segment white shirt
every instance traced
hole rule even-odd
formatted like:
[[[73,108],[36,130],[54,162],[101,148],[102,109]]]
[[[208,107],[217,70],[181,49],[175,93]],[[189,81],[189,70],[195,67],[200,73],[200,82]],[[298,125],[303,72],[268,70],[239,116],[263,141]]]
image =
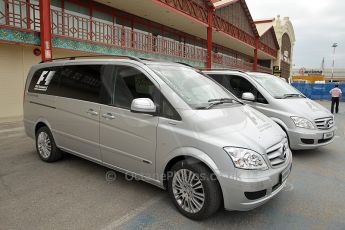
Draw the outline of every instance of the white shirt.
[[[342,94],[342,92],[340,88],[336,87],[337,88],[333,88],[332,91],[331,89],[329,93],[333,96],[331,97],[340,97]]]

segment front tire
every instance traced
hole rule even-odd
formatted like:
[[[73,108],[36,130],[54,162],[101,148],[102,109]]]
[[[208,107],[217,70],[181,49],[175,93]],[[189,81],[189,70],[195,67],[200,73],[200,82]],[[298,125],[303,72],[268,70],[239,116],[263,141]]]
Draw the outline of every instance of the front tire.
[[[199,220],[207,218],[217,212],[221,206],[222,196],[220,187],[215,175],[205,166],[199,163],[189,164],[185,160],[177,163],[173,166],[170,172],[171,177],[168,180],[168,189],[170,197],[177,208],[182,214],[191,219]]]
[[[61,159],[62,158],[62,154],[60,150],[57,147],[54,140],[53,136],[48,127],[44,126],[44,127],[39,128],[37,132],[36,133],[36,149],[38,154],[41,159],[42,160],[46,162],[54,162]]]

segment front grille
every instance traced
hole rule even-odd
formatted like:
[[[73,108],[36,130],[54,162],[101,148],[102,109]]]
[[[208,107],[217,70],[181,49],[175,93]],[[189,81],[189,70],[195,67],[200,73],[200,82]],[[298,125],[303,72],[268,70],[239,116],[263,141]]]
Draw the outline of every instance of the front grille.
[[[289,148],[288,143],[286,139],[285,139],[280,143],[278,144],[273,146],[267,150],[267,156],[269,160],[272,167],[274,167],[278,166],[282,164],[286,161],[288,150]]]
[[[334,121],[333,117],[328,117],[324,118],[320,118],[315,120],[315,123],[318,129],[325,130],[332,128],[334,125]]]

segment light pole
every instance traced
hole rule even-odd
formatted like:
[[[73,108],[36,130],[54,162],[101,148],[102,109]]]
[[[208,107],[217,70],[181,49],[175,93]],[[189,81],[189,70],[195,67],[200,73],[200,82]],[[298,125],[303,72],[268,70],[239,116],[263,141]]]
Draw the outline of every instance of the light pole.
[[[333,58],[332,69],[331,82],[333,82],[334,72],[335,58],[335,52],[336,48],[338,45],[338,43],[333,43],[332,48],[333,46]]]

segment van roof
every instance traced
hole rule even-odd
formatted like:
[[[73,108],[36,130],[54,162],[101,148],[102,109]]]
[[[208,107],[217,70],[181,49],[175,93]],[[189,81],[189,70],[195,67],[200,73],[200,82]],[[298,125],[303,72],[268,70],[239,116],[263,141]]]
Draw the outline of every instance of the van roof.
[[[122,60],[127,60],[136,61],[143,64],[150,64],[171,65],[182,65],[194,68],[194,67],[185,63],[181,62],[176,62],[158,59],[142,58],[132,56],[128,56],[108,55],[92,55],[88,56],[74,56],[58,58],[53,59],[49,61],[44,62],[40,62],[40,64],[53,63],[66,63],[71,62],[76,63],[74,62],[93,61],[97,61]]]
[[[242,70],[236,69],[201,69],[201,71],[207,74],[208,73],[222,73],[229,72],[233,72],[248,73]]]

